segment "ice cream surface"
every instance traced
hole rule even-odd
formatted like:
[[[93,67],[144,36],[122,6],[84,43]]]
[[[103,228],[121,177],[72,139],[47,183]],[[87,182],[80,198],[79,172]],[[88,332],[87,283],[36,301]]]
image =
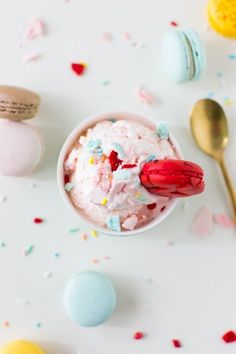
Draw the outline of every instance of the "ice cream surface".
[[[170,198],[151,194],[141,185],[139,176],[143,164],[148,161],[159,159],[177,159],[178,155],[170,138],[166,122],[160,122],[155,129],[132,120],[115,120],[111,119],[98,122],[77,138],[67,155],[64,165],[65,187],[74,206],[81,213],[92,223],[116,231],[127,231],[139,228],[160,215],[170,202]]]

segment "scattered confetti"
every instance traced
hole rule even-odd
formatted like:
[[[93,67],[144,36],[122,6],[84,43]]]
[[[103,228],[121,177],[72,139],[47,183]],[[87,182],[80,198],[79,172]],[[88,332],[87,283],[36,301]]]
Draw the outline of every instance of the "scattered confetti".
[[[170,25],[174,27],[178,27],[178,23],[176,21],[172,21],[171,20]]]
[[[230,54],[228,54],[228,58],[232,60],[236,60],[236,54],[232,53]]]
[[[95,258],[94,258],[90,261],[94,264],[96,264],[100,263],[99,259]]]
[[[41,54],[36,52],[31,52],[33,53],[26,53],[22,58],[22,62],[26,62],[25,63],[29,62],[33,62],[39,60],[41,58]]]
[[[90,230],[90,232],[91,236],[95,238],[98,237],[98,234],[96,230]]]
[[[88,238],[87,234],[83,234],[80,236],[81,240],[86,241]]]
[[[150,155],[149,157],[148,155],[148,159],[147,157],[145,161],[148,162],[156,160],[156,156],[154,155]]]
[[[106,197],[102,199],[101,204],[101,205],[105,206],[107,204],[108,200]]]
[[[72,183],[66,183],[64,187],[67,192],[69,192],[76,186]]]
[[[35,217],[33,221],[35,224],[39,224],[43,222],[45,220],[41,219],[43,218]]]
[[[101,37],[104,41],[109,42],[111,42],[113,39],[113,37],[111,33],[112,32],[106,31],[102,33]]]
[[[1,241],[0,242],[0,248],[5,248],[6,244],[5,242]]]
[[[214,221],[221,226],[225,228],[234,228],[235,226],[235,225],[232,219],[230,219],[228,215],[224,214],[214,214],[213,217]]]
[[[25,36],[27,40],[32,40],[36,38],[45,34],[46,32],[46,26],[44,22],[40,19],[36,17],[33,17],[30,22],[26,32],[26,34]]]
[[[180,341],[181,340],[176,339],[172,339],[172,341],[173,347],[178,348],[182,347],[182,345]]]
[[[200,236],[205,236],[209,235],[212,231],[213,227],[213,216],[209,208],[205,206],[198,211],[198,212],[190,228],[191,231],[196,234]]]
[[[87,68],[87,64],[85,63],[71,63],[71,68],[74,73],[79,76],[82,76],[85,72]]]
[[[92,165],[94,164],[94,156],[91,156],[89,159],[89,164]]]
[[[168,139],[169,137],[169,130],[168,125],[166,121],[160,121],[157,128],[157,132],[158,136],[162,139]]]
[[[112,258],[109,256],[104,256],[104,258],[103,256],[104,260],[110,260]]]
[[[126,32],[124,32],[123,35],[125,40],[129,40],[127,41],[131,40],[131,36],[130,33]]]
[[[144,336],[145,335],[141,332],[136,332],[133,336],[133,337],[135,340],[139,340],[143,338]]]
[[[111,82],[108,80],[104,80],[100,83],[104,86],[106,86],[110,85]]]
[[[31,244],[27,246],[24,250],[24,255],[26,256],[30,255],[33,251],[34,249],[34,245]]]
[[[36,328],[41,328],[42,327],[42,323],[38,322],[36,324]]]
[[[55,254],[53,254],[55,258],[59,258],[60,257],[60,253],[57,251],[55,252],[53,253]]]
[[[120,221],[120,217],[117,215],[113,215],[115,216],[110,216],[107,221],[106,224],[109,229],[120,232],[121,230]]]
[[[236,333],[233,331],[231,330],[227,332],[222,336],[222,340],[226,343],[231,343],[236,341]]]
[[[141,193],[140,192],[136,192],[135,195],[136,198],[142,202],[146,201],[145,200],[145,199]]]
[[[174,242],[168,239],[164,239],[162,242],[162,244],[165,246],[169,246],[167,247],[172,246],[174,245]]]
[[[44,274],[44,278],[48,279],[48,278],[52,277],[52,272],[48,271],[47,270]]]
[[[10,327],[10,323],[7,321],[3,321],[3,326],[6,328]]]
[[[96,140],[91,140],[87,143],[86,148],[88,151],[93,152],[94,152],[99,146],[100,148],[102,143],[100,139],[94,139]]]
[[[78,233],[76,232],[80,231],[80,229],[76,227],[77,228],[73,228],[69,229],[69,233]]]
[[[156,99],[152,94],[142,87],[140,89],[139,87],[138,93],[138,97],[142,103],[146,103],[151,105],[155,103]]]

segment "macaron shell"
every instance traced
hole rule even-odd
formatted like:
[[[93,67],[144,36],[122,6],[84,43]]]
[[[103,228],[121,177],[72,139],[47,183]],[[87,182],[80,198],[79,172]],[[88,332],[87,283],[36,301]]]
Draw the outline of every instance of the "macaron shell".
[[[5,118],[16,121],[29,119],[34,117],[37,113],[40,102],[40,98],[37,94],[32,91],[25,89],[17,87],[11,86],[6,86],[2,85],[0,88],[0,118]]]
[[[36,129],[26,123],[10,121],[6,120],[2,120],[0,123],[0,175],[11,176],[21,176],[31,174],[41,161],[44,151],[44,146],[43,141],[40,135]]]
[[[116,303],[116,296],[114,288],[109,278],[101,273],[90,271],[86,271],[76,275],[71,279],[69,281],[66,287],[64,295],[64,305],[67,313],[71,319],[81,326],[87,327],[91,327],[99,325],[105,322],[110,317],[114,310]]]
[[[236,38],[236,1],[234,0],[210,0],[208,4],[207,10],[208,20],[210,25],[215,31],[224,36],[230,38]]]
[[[24,340],[15,340],[17,341],[10,342],[8,343],[0,349],[0,354],[46,354],[39,346],[34,343]]]

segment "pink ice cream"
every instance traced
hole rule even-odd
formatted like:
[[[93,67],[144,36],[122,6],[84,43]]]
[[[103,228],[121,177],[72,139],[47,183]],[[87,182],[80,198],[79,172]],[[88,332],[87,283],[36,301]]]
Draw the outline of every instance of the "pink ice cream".
[[[158,130],[152,129],[134,121],[123,120],[113,121],[106,120],[98,123],[87,131],[76,140],[64,163],[65,179],[65,188],[68,192],[72,202],[77,209],[81,213],[94,223],[116,231],[124,231],[133,230],[143,226],[159,216],[164,209],[169,206],[170,198],[154,195],[148,192],[140,183],[139,175],[142,165],[147,161],[166,158],[171,159],[178,158],[174,147],[165,130],[158,134]]]

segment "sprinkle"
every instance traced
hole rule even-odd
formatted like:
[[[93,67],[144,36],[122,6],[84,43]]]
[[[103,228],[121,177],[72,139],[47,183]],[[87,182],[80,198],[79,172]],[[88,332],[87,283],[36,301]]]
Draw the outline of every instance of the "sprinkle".
[[[121,230],[120,221],[120,217],[117,215],[113,215],[115,216],[110,216],[107,221],[106,224],[109,229],[120,232]]]
[[[35,224],[39,224],[43,222],[45,220],[41,219],[43,218],[35,217],[33,221]]]
[[[80,237],[82,241],[86,241],[88,238],[89,237],[85,234],[82,234]]]
[[[107,204],[108,200],[106,197],[102,199],[101,204],[101,205],[105,206]]]
[[[181,340],[176,339],[172,339],[172,341],[173,347],[178,348],[182,347],[182,345],[180,341]]]
[[[115,180],[121,181],[130,179],[132,175],[130,171],[127,169],[120,169],[122,170],[115,171],[113,172],[113,176]]]
[[[232,60],[236,60],[236,54],[232,53],[230,54],[228,54],[228,58]]]
[[[94,258],[90,261],[95,264],[96,264],[100,263],[99,259],[95,258]]]
[[[145,201],[145,199],[141,193],[140,192],[136,192],[135,195],[135,197],[139,200],[143,202]]]
[[[103,153],[103,149],[101,147],[97,147],[94,151],[98,157],[102,157]]]
[[[92,237],[97,238],[98,236],[98,234],[96,230],[90,230],[90,233]]]
[[[92,165],[94,164],[94,156],[91,156],[89,159],[89,164]]]
[[[110,260],[112,258],[109,256],[104,256],[104,258],[103,256],[104,260]]]
[[[118,158],[118,153],[116,151],[112,150],[109,156],[109,162],[111,167],[111,171],[113,172],[116,171],[119,166],[122,162],[123,161]]]
[[[143,338],[144,336],[145,335],[141,332],[136,332],[133,336],[133,337],[135,340],[139,340]]]
[[[115,151],[118,152],[120,158],[124,158],[126,154],[123,148],[120,144],[116,142],[112,142],[112,144],[111,144]]]
[[[170,25],[174,27],[178,27],[178,23],[176,21],[172,21],[171,20]]]
[[[34,52],[30,53],[28,53],[23,56],[22,58],[22,62],[28,63],[26,62],[31,62],[39,60],[41,58],[41,54]]]
[[[169,130],[168,125],[166,121],[162,121],[160,122],[159,123],[157,129],[157,133],[160,138],[163,139],[168,139],[169,137]]]
[[[47,270],[44,274],[44,278],[48,279],[49,278],[52,276],[52,272],[48,271]]]
[[[87,150],[92,152],[96,150],[97,148],[101,147],[102,142],[101,141],[100,139],[96,139],[94,140],[90,140],[87,144],[86,146]]]
[[[104,86],[110,85],[111,81],[107,80],[104,80],[100,83]]]
[[[72,183],[66,183],[64,187],[67,192],[69,192],[76,186]]]
[[[205,236],[209,235],[212,231],[213,227],[213,216],[209,208],[204,206],[198,212],[191,226],[190,225],[190,230],[194,233],[200,236]]]
[[[156,156],[155,155],[152,155],[148,156],[148,158],[144,161],[148,162],[156,160]]]
[[[25,36],[27,40],[32,40],[36,38],[45,34],[46,32],[46,26],[44,22],[38,18],[34,17],[31,20],[26,32],[26,34]]]
[[[221,226],[225,228],[234,228],[235,226],[234,222],[227,216],[229,215],[223,214],[214,214],[213,217],[214,221]]]
[[[7,245],[6,244],[5,242],[1,242],[0,240],[0,247],[3,248]]]
[[[71,63],[71,68],[74,73],[78,76],[82,76],[84,73],[87,67],[87,64],[85,63]]]
[[[77,228],[71,228],[70,230],[69,228],[69,233],[75,233],[79,231],[81,229]]]
[[[31,244],[27,246],[24,250],[24,255],[26,256],[30,255],[33,251],[34,249],[34,245]]]
[[[233,101],[228,97],[224,97],[224,104],[228,106],[231,106],[233,103]]]
[[[129,40],[131,40],[131,36],[130,33],[126,32],[123,33],[124,39]]]
[[[137,167],[137,165],[135,164],[124,164],[123,166],[122,164],[122,169],[126,169],[129,168],[127,169]]]
[[[147,207],[149,210],[152,210],[156,208],[157,204],[155,203],[151,203],[153,204],[148,204]]]
[[[0,202],[2,203],[6,202],[7,198],[5,195],[0,195]]]
[[[105,162],[106,158],[107,157],[103,154],[101,157],[102,162]]]
[[[109,42],[111,42],[113,39],[113,37],[111,33],[107,31],[106,31],[102,33],[101,37],[104,41]]]
[[[7,321],[3,321],[3,326],[6,328],[10,326],[10,323]]]
[[[227,332],[222,336],[222,340],[226,343],[231,343],[236,341],[236,333],[233,331],[231,330]]]
[[[38,322],[36,324],[36,328],[41,328],[42,327],[42,323]]]
[[[139,88],[138,93],[138,97],[142,103],[143,102],[144,102],[151,105],[156,101],[155,97],[149,92],[143,88],[141,88],[143,87]]]
[[[55,258],[56,258],[60,257],[60,253],[56,251],[57,252],[53,252],[55,253],[53,254]]]

